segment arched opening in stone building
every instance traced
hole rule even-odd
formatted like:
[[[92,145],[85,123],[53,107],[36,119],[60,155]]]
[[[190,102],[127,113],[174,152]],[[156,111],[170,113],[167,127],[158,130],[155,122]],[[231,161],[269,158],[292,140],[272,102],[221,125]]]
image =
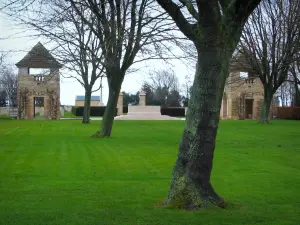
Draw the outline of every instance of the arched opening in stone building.
[[[253,107],[254,99],[245,99],[245,118],[248,119],[253,119]]]
[[[44,97],[34,97],[34,118],[36,119],[45,117],[44,116]]]

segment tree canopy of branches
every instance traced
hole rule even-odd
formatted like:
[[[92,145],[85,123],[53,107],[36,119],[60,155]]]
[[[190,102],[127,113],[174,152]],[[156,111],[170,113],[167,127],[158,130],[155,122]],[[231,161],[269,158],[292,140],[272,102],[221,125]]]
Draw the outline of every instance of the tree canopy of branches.
[[[178,79],[173,71],[167,70],[168,69],[165,69],[161,70],[155,70],[150,73],[149,77],[149,81],[144,82],[144,90],[146,93],[146,101],[147,105],[159,105],[167,107],[176,107],[181,106],[181,99],[182,101],[179,91],[179,84]]]
[[[103,57],[103,65],[105,69],[109,88],[109,96],[104,115],[100,128],[93,137],[109,137],[111,134],[116,107],[121,86],[125,76],[130,71],[130,67],[135,63],[151,59],[162,59],[179,58],[172,51],[172,43],[182,47],[186,44],[180,40],[185,40],[185,37],[177,36],[176,27],[167,14],[161,10],[157,10],[158,6],[154,0],[122,0],[124,1],[114,0],[110,1],[104,0],[95,1],[91,0],[78,1],[70,0],[71,7],[76,10],[77,14],[81,17],[98,38],[101,46]],[[89,9],[91,13],[95,16],[97,20],[95,24],[91,24],[82,12],[81,7]]]
[[[290,67],[297,59],[297,54],[300,49],[300,1],[296,0],[276,0],[272,1],[268,0],[263,0],[262,2],[253,13],[246,24],[243,33],[240,44],[240,51],[246,58],[255,76],[257,75],[261,81],[264,87],[264,101],[260,118],[260,123],[268,123],[270,107],[274,94],[283,83],[287,80]]]
[[[300,58],[299,53],[297,59],[293,64],[292,64],[290,68],[290,72],[292,77],[292,82],[294,85],[294,95],[292,99],[292,106],[300,106]]]
[[[124,92],[123,93],[123,105],[127,105],[125,106],[132,105],[138,105],[139,103],[139,92],[135,93],[137,94],[132,94]]]
[[[167,0],[156,0],[169,15],[170,15],[184,35],[193,42],[197,50],[197,60],[196,71],[189,101],[187,115],[184,129],[179,149],[178,157],[175,164],[170,188],[166,204],[184,208],[190,210],[194,210],[207,206],[209,201],[221,207],[225,207],[225,201],[215,191],[210,181],[217,132],[220,114],[221,102],[225,84],[225,80],[228,74],[229,61],[240,39],[244,25],[252,11],[259,5],[260,0],[250,0],[246,1],[240,0],[181,0],[177,1]]]
[[[146,105],[151,105],[160,106],[161,104],[161,102],[155,98],[155,94],[153,89],[148,83],[144,83],[142,86],[142,90],[146,93]]]
[[[182,102],[184,107],[187,107],[188,105],[188,103],[190,96],[192,84],[191,83],[191,79],[189,75],[186,75],[185,78],[184,82],[182,86],[183,90]]]

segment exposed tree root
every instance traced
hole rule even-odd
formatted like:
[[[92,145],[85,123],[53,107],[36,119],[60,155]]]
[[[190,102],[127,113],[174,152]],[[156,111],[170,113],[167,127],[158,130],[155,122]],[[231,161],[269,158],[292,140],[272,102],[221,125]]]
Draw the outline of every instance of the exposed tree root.
[[[168,199],[165,203],[165,207],[166,206],[182,209],[189,211],[193,211],[198,210],[202,208],[208,208],[209,204],[211,204],[221,208],[226,208],[226,202],[215,192],[210,183],[209,182],[208,186],[206,190],[201,190],[197,188],[189,183],[182,183],[183,179],[179,179],[172,182],[177,182],[177,184],[173,185],[170,190]]]
[[[111,136],[104,135],[100,133],[102,132],[98,131],[96,133],[89,137],[94,138],[108,138]]]
[[[269,120],[260,120],[259,119],[258,124],[270,124]]]

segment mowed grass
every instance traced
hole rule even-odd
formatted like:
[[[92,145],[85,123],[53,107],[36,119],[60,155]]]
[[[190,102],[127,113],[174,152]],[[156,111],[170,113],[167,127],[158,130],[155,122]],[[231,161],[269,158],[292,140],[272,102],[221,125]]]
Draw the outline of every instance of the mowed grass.
[[[98,128],[100,121],[94,121],[89,125],[82,125],[80,121],[37,121],[1,120],[0,125],[0,225],[46,225],[50,224],[77,225],[165,225],[236,224],[242,225],[251,224],[277,225],[282,224],[300,224],[300,146],[299,121],[275,121],[270,125],[259,125],[254,121],[221,121],[217,141],[212,178],[212,182],[217,192],[233,204],[230,209],[211,208],[194,212],[160,207],[160,203],[166,198],[170,183],[173,166],[177,156],[178,146],[185,121],[115,121],[112,139],[93,139],[89,138]]]

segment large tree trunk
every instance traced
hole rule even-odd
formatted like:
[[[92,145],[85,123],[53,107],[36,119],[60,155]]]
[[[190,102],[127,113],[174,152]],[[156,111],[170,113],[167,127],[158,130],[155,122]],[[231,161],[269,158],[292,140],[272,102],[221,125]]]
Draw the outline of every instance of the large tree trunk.
[[[91,90],[88,88],[86,88],[85,95],[84,107],[83,116],[82,123],[85,124],[91,123],[90,122],[90,108],[91,94]]]
[[[116,77],[115,74],[113,78],[116,80],[112,80],[112,78],[108,78],[109,94],[109,96],[104,115],[100,126],[100,130],[96,132],[97,133],[91,136],[93,137],[99,137],[101,138],[110,137],[113,125],[114,117],[115,117],[118,100],[123,79],[116,79],[117,75]],[[111,77],[113,76],[108,76]]]
[[[207,207],[208,201],[224,208],[224,201],[214,190],[210,181],[215,145],[220,113],[221,102],[224,90],[225,80],[228,74],[228,66],[230,57],[230,53],[225,53],[223,49],[212,48],[208,50],[198,50],[198,60],[195,77],[189,102],[185,126],[179,150],[178,157],[173,172],[173,176],[166,205],[173,206],[190,210],[195,210],[203,207]]]
[[[259,123],[262,124],[268,124],[269,122],[270,111],[273,95],[272,91],[266,90],[264,92],[264,101],[262,106],[260,118]]]

